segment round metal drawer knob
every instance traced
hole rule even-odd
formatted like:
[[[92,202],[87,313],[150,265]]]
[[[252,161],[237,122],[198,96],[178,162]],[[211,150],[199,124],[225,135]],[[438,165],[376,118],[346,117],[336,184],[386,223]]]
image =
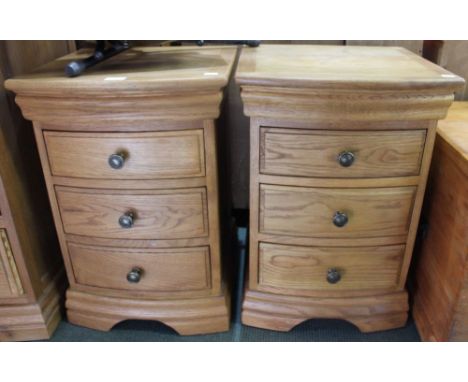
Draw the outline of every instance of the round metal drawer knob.
[[[338,156],[338,160],[339,164],[343,167],[348,167],[352,165],[355,159],[355,157],[353,153],[348,151],[343,151],[345,152],[341,152]]]
[[[125,160],[125,156],[121,153],[117,153],[109,156],[108,161],[109,166],[114,169],[119,169],[123,168]]]
[[[335,284],[339,282],[341,279],[341,275],[339,271],[335,268],[329,268],[327,272],[327,282],[331,284]]]
[[[138,283],[141,279],[141,278],[143,271],[142,269],[138,267],[134,267],[127,275],[127,281],[131,283]]]
[[[134,222],[134,213],[132,212],[127,212],[121,216],[120,217],[118,223],[119,221],[119,225],[123,228],[130,228],[133,226]]]
[[[348,222],[348,216],[344,213],[337,211],[333,217],[333,224],[338,227],[342,227],[346,225]]]

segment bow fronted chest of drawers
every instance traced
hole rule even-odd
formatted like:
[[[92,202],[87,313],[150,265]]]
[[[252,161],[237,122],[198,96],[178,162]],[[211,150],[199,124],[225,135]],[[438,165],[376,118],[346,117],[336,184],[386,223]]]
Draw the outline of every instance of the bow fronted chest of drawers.
[[[453,91],[464,84],[462,79],[401,48],[318,46],[286,46],[264,45],[254,50],[243,50],[235,79],[240,84],[245,113],[250,117],[250,229],[249,274],[243,303],[242,322],[248,325],[285,331],[310,318],[347,319],[362,331],[381,330],[403,326],[407,320],[408,296],[405,288],[435,136],[437,120],[444,118],[453,99]]]
[[[7,81],[6,86],[17,94],[16,100],[25,117],[32,120],[70,285],[66,300],[68,320],[75,324],[108,331],[118,322],[128,319],[159,320],[182,334],[206,333],[227,330],[229,325],[228,298],[221,270],[220,233],[215,120],[219,114],[223,88],[228,81],[236,50],[230,47],[210,48],[142,48],[130,49],[91,69],[80,77],[67,79],[63,73],[67,61],[89,55],[86,51],[57,60],[30,75]]]

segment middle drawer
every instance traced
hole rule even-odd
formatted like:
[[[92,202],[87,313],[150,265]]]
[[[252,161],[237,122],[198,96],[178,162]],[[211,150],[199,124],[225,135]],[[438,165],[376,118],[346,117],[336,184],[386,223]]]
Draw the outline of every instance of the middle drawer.
[[[302,237],[345,238],[372,237],[405,235],[408,231],[409,224],[416,188],[415,186],[378,188],[320,188],[298,187],[260,184],[260,203],[259,229],[261,233]]]
[[[68,234],[80,235],[103,238],[128,239],[175,239],[192,238],[208,236],[208,222],[206,189],[202,187],[185,189],[169,190],[109,190],[85,189],[56,186],[56,193],[64,230]]]

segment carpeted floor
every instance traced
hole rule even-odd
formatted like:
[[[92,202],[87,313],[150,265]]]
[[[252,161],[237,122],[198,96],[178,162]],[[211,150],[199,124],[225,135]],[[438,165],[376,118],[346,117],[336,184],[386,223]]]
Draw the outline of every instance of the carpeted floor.
[[[109,332],[102,332],[73,325],[65,321],[62,321],[50,341],[65,342],[83,341],[94,342],[124,342],[131,341],[172,342],[255,342],[262,341],[289,342],[352,341],[356,342],[365,341],[421,341],[412,318],[405,327],[398,329],[372,333],[362,333],[353,325],[344,321],[336,320],[310,320],[299,325],[289,332],[278,332],[245,326],[240,324],[240,310],[242,291],[242,285],[244,285],[244,272],[237,271],[238,278],[233,289],[232,321],[230,331],[216,334],[192,336],[181,336],[171,329],[158,322],[138,321],[126,321],[117,325]],[[237,230],[238,247],[236,251],[236,269],[245,269],[247,231],[244,227]]]

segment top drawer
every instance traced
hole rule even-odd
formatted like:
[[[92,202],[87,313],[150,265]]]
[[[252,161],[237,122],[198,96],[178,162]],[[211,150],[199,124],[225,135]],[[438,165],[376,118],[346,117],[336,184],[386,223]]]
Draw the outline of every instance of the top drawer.
[[[274,175],[332,178],[361,178],[409,176],[419,174],[421,161],[426,134],[426,130],[363,131],[349,131],[315,130],[268,128],[261,128],[260,139],[260,173]]]
[[[73,133],[67,132],[45,131],[44,136],[48,154],[51,172],[53,176],[100,179],[148,179],[196,177],[205,175],[205,161],[203,129],[192,130],[137,133]]]

